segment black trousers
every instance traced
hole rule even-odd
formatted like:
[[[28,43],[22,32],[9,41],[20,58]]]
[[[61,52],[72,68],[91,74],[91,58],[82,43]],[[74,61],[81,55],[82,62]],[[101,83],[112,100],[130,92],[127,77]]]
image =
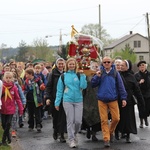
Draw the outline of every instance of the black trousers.
[[[40,123],[42,123],[41,114],[41,107],[36,107],[34,102],[27,102],[28,116],[28,122],[29,126],[28,127],[33,129],[35,127],[36,129],[37,125],[40,125],[42,128],[42,124]]]
[[[1,117],[2,127],[4,131],[3,133],[2,140],[3,143],[6,142],[6,138],[9,138],[10,134],[9,136],[10,132],[11,123],[13,115],[13,114],[8,115],[4,114],[1,114]]]
[[[53,128],[55,132],[62,134],[65,132],[66,132],[67,128],[66,130],[66,115],[62,104],[61,102],[59,109],[59,111],[56,110],[53,104],[52,105],[52,110],[53,124]]]

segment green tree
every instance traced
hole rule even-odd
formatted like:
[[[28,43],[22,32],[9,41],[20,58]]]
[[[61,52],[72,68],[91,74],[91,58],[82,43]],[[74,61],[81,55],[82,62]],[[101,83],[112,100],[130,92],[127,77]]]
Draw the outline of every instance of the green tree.
[[[66,46],[64,45],[62,45],[61,50],[58,50],[57,54],[61,57],[65,59],[66,61],[67,57],[67,53]]]
[[[112,39],[105,29],[102,27],[100,28],[99,24],[86,24],[88,25],[84,25],[81,29],[81,33],[91,35],[100,39],[104,44],[104,46],[106,46],[110,44],[117,39]],[[101,32],[101,33],[98,32],[102,31]],[[101,39],[100,37],[101,34]]]
[[[137,58],[136,54],[134,53],[134,49],[131,48],[129,44],[126,44],[124,49],[121,49],[121,51],[118,51],[114,52],[113,57],[114,58],[118,57],[118,56],[122,58],[123,59],[127,59],[131,61],[133,63],[135,63]]]
[[[19,42],[19,45],[18,49],[19,47],[18,55],[16,57],[16,61],[21,61],[25,62],[26,61],[26,57],[28,50],[28,48],[25,42],[26,41],[21,40],[20,44]]]
[[[55,59],[53,55],[54,51],[50,50],[50,48],[48,46],[47,40],[40,38],[39,40],[38,38],[34,40],[33,43],[33,48],[34,54],[36,59],[43,59],[47,61],[51,61],[51,62]]]

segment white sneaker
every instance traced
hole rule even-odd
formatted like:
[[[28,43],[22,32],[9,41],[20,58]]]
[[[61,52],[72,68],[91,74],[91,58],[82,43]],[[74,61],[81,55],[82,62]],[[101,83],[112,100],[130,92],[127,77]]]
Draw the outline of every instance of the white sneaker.
[[[76,134],[75,136],[75,141],[77,145],[78,143],[78,138]]]
[[[70,141],[70,148],[76,148],[76,145],[74,140]]]

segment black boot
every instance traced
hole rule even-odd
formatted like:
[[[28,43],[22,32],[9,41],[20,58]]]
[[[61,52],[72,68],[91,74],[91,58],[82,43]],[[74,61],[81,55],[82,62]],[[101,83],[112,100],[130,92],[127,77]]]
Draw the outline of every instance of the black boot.
[[[149,126],[148,119],[146,118],[148,117],[144,118],[145,124],[147,126]]]
[[[87,137],[89,140],[91,137],[91,133],[90,128],[87,128],[86,138]]]
[[[98,141],[98,138],[96,136],[96,132],[94,131],[92,131],[92,141],[94,142]]]
[[[140,126],[138,127],[143,128],[143,120],[144,119],[140,118]]]
[[[126,137],[126,143],[131,143],[130,134],[128,133]]]
[[[56,130],[54,130],[53,136],[54,140],[57,140],[58,136],[58,134]]]
[[[11,143],[11,137],[10,132],[7,136],[8,145],[9,144]]]
[[[60,139],[59,137],[61,143],[65,143],[66,141],[66,139],[64,137],[64,133],[61,133],[60,135]]]

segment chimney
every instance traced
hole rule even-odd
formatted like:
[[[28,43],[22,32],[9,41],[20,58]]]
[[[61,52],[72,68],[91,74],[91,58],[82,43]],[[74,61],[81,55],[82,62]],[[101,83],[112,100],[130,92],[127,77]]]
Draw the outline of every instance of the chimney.
[[[130,31],[130,36],[132,33],[132,31]]]

